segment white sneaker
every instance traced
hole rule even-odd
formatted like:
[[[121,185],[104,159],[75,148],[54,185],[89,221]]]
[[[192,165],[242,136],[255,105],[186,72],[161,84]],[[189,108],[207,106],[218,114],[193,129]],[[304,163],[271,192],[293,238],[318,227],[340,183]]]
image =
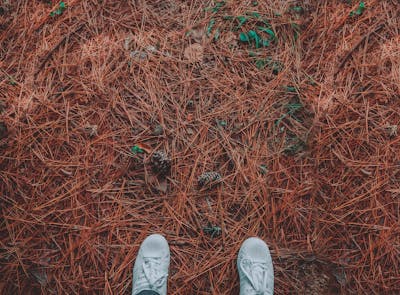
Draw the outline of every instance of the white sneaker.
[[[137,256],[133,270],[133,284],[132,295],[136,295],[145,290],[149,290],[154,291],[161,295],[167,295],[167,282],[170,259],[170,252],[168,243],[164,237],[158,234],[154,234],[147,237],[142,243]]]
[[[242,245],[239,252],[237,262],[238,269],[240,280],[240,295],[272,295],[274,288],[274,276],[272,260],[269,249],[266,243],[260,239],[255,237],[253,237],[246,240]]]

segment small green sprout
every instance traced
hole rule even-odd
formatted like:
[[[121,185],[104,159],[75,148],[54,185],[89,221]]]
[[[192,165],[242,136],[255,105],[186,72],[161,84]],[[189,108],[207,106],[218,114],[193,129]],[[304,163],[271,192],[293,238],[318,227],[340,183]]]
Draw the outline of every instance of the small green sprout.
[[[264,175],[268,173],[267,165],[263,164],[262,163],[259,167],[260,172],[263,176]]]
[[[270,36],[272,40],[276,40],[277,38],[275,33],[272,29],[264,27],[257,27],[258,30],[266,33]]]
[[[363,13],[366,8],[365,3],[362,1],[361,1],[358,6],[358,7],[355,11],[351,11],[350,14],[351,17],[355,16],[359,16],[363,14]]]
[[[227,126],[227,122],[224,120],[217,120],[217,122],[218,126],[222,127],[226,127]]]
[[[219,11],[226,3],[226,1],[219,1],[221,2],[216,2],[215,6],[210,10],[214,13],[215,13]]]
[[[286,86],[286,91],[292,93],[296,93],[297,92],[297,88],[293,86]]]
[[[299,6],[296,6],[292,7],[292,10],[297,13],[303,13],[304,11],[303,7]]]
[[[9,77],[9,84],[13,86],[16,86],[17,84],[17,83],[14,79],[13,77]]]
[[[137,145],[136,145],[131,148],[131,152],[135,155],[140,153],[144,153],[144,150]]]
[[[65,2],[61,1],[59,4],[59,6],[56,10],[51,12],[50,15],[52,17],[57,16],[55,15],[60,15],[65,11],[66,7],[66,6]]]
[[[216,19],[212,18],[209,23],[207,27],[207,29],[206,33],[207,37],[209,37],[213,28],[215,24],[215,20]]]
[[[240,41],[245,42],[249,42],[250,40],[247,34],[243,32],[241,32],[239,36]]]
[[[236,19],[238,20],[238,24],[235,28],[235,30],[237,30],[241,28],[248,20],[248,17],[244,16],[237,16]]]
[[[299,121],[294,115],[297,111],[301,109],[304,106],[300,103],[290,103],[286,105],[285,108],[288,111],[280,117],[275,123],[276,126],[279,126],[282,120],[288,116],[293,118],[298,121]]]
[[[221,230],[222,231],[220,227],[216,226],[211,226],[207,227],[204,227],[203,229],[204,233],[210,234],[211,238],[215,238],[213,237],[218,236],[221,234]]]

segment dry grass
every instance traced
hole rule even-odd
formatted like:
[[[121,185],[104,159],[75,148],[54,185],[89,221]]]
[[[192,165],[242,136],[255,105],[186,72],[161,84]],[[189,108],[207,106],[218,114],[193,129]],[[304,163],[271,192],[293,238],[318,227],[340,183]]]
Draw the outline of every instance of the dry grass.
[[[216,13],[203,9],[214,4],[209,1],[153,1],[70,0],[64,13],[53,18],[48,14],[57,7],[57,2],[0,0],[0,79],[1,119],[0,190],[1,195],[0,248],[0,294],[130,294],[132,267],[140,243],[149,233],[162,232],[171,244],[172,257],[169,284],[170,294],[238,294],[238,282],[235,261],[238,249],[245,238],[256,235],[266,240],[272,251],[276,275],[275,294],[394,294],[400,292],[400,152],[400,140],[396,132],[400,121],[399,93],[400,89],[400,9],[397,1],[367,0],[365,13],[355,17],[348,16],[359,5],[354,1],[303,1],[304,13],[296,13],[290,9],[294,1],[262,1],[254,8],[249,1],[230,1]],[[243,15],[248,11],[257,11],[269,20],[278,37],[269,47],[252,51],[264,58],[269,57],[283,65],[279,73],[268,66],[258,69],[247,45],[238,42],[238,32],[231,32],[236,20],[224,20],[223,15]],[[160,149],[172,156],[173,163],[166,190],[149,168],[148,162],[151,152]],[[209,190],[197,188],[197,176],[206,171],[218,171],[223,177],[222,184]],[[131,155],[130,148],[137,143],[145,143],[151,148],[150,153]],[[221,235],[212,238],[202,230],[209,225],[221,227]],[[216,20],[211,37],[204,35],[211,19]],[[257,23],[253,20],[243,24],[243,30],[251,30]],[[162,134],[152,132],[157,125],[163,125]],[[221,31],[218,40],[212,40],[217,28]],[[288,115],[294,103],[301,107]],[[288,92],[286,86],[296,87],[296,93]],[[302,30],[297,38],[294,23]],[[226,121],[226,126],[219,126],[218,120]]]

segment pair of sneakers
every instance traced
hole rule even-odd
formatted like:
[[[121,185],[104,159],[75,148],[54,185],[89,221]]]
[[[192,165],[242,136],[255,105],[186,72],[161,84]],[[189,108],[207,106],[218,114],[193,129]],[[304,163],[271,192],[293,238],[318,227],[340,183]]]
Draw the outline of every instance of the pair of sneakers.
[[[133,286],[132,295],[167,295],[167,282],[170,259],[170,252],[168,243],[164,237],[158,234],[154,234],[147,237],[141,245],[135,263],[133,271]],[[247,239],[242,245],[239,251],[237,262],[238,271],[240,279],[240,295],[272,295],[274,288],[274,277],[272,261],[269,249],[265,242],[255,236]]]

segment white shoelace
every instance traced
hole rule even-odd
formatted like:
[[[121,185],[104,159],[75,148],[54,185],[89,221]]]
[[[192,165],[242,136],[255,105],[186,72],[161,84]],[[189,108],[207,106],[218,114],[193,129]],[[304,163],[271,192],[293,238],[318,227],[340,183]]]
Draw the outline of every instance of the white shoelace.
[[[241,267],[244,273],[254,289],[257,295],[269,295],[268,281],[267,264],[264,262],[254,261],[247,259],[243,259],[241,263]]]
[[[143,268],[145,276],[150,285],[151,288],[155,288],[158,289],[162,287],[165,282],[167,278],[168,274],[162,274],[162,268],[163,268],[162,264],[163,262],[161,257],[144,257],[143,260]]]

